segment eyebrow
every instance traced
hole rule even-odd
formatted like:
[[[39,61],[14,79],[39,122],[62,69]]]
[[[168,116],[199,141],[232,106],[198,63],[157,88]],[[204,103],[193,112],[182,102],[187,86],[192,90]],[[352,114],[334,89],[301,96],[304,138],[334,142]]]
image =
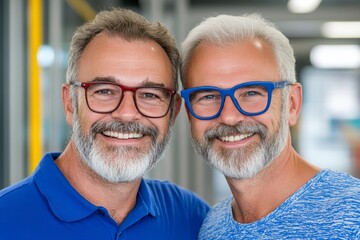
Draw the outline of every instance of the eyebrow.
[[[97,77],[90,81],[91,82],[96,82],[113,83],[122,84],[121,81],[113,76],[106,76],[104,77]],[[162,83],[157,83],[149,81],[149,79],[148,77],[137,86],[146,87],[164,87],[166,86]]]

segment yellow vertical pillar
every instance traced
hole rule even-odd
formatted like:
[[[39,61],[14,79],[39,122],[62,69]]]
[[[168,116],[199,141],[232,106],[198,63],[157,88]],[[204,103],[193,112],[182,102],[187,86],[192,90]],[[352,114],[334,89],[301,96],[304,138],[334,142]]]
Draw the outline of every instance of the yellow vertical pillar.
[[[28,72],[28,117],[29,121],[28,126],[28,156],[29,160],[28,169],[29,173],[33,172],[42,157],[42,140],[41,117],[41,70],[37,60],[37,52],[42,43],[42,0],[28,0],[29,13],[28,26],[28,47],[29,51]]]

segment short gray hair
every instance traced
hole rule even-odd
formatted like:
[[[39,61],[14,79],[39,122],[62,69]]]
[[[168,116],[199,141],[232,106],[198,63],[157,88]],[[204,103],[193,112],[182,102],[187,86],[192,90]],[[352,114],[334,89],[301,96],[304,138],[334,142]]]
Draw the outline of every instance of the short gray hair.
[[[66,77],[67,84],[77,80],[78,70],[78,66],[79,60],[87,44],[98,34],[102,32],[112,35],[119,36],[127,40],[152,40],[161,46],[167,55],[172,65],[173,79],[174,88],[178,90],[178,73],[180,62],[180,58],[175,39],[173,37],[165,26],[158,22],[150,22],[144,17],[130,10],[118,8],[115,8],[109,11],[101,11],[96,15],[95,19],[79,27],[74,34],[70,46],[68,66]]]
[[[182,62],[180,74],[183,87],[186,88],[186,74],[189,61],[195,48],[202,42],[208,42],[222,46],[241,40],[261,39],[267,43],[272,47],[274,55],[277,61],[279,72],[281,79],[296,83],[295,64],[295,59],[293,50],[287,38],[276,28],[274,24],[266,20],[259,14],[248,14],[240,16],[221,15],[205,19],[200,25],[191,30],[181,46],[181,50]]]

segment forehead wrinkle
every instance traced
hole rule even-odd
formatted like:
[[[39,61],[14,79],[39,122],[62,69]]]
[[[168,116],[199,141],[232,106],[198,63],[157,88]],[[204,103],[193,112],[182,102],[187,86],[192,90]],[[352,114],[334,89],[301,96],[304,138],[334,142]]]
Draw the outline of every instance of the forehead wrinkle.
[[[96,77],[92,80],[89,82],[96,82],[113,83],[122,84],[122,80],[117,78],[114,76],[107,76],[103,77]],[[149,80],[149,77],[148,77],[139,84],[138,85],[138,86],[149,87],[154,87],[154,86],[158,87],[162,87],[166,86],[162,83],[159,83],[153,82]]]

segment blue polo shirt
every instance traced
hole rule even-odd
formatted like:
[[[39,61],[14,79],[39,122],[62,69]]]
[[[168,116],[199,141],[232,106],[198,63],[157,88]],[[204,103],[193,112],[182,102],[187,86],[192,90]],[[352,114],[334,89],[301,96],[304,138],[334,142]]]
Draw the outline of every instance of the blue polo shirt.
[[[14,185],[0,191],[0,239],[14,239],[18,240],[25,239],[67,239],[85,240],[120,239],[180,239],[184,240],[196,239],[201,225],[206,214],[209,209],[208,205],[191,192],[168,182],[155,180],[142,180],[137,197],[136,205],[123,222],[119,225],[111,218],[107,210],[101,206],[95,206],[80,195],[69,183],[58,168],[54,161],[60,153],[50,153],[45,155],[33,175]]]

